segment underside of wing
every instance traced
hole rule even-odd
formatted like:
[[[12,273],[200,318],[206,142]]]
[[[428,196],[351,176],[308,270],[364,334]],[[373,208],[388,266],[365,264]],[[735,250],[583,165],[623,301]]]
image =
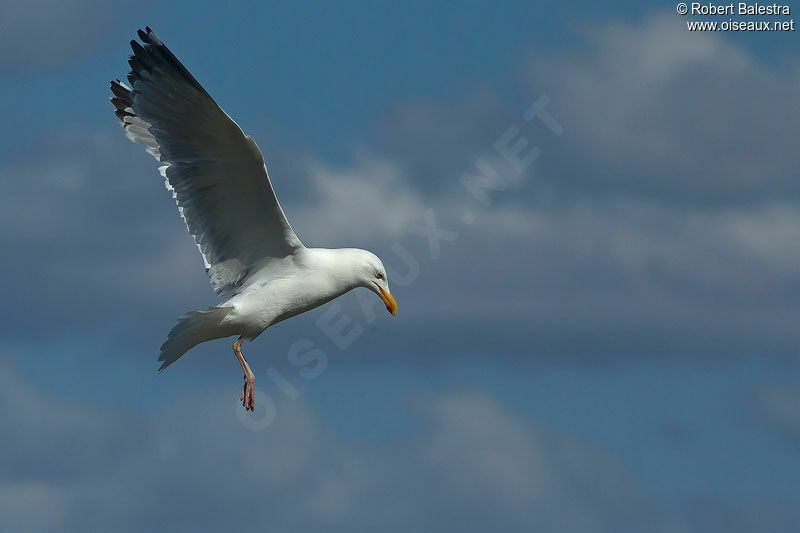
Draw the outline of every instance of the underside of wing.
[[[111,82],[112,102],[129,139],[144,146],[163,165],[158,169],[176,200],[179,210],[202,255],[215,291],[220,293],[235,289],[260,261],[284,257],[302,245],[290,226],[275,195],[260,151],[257,146],[221,108],[148,27],[138,34],[143,44],[131,40],[129,86],[117,80]]]

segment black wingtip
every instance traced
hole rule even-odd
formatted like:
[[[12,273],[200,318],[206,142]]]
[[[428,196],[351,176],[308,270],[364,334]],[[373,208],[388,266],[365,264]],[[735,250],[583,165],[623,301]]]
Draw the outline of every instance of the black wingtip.
[[[115,97],[130,102],[130,90],[122,85],[119,79],[115,81],[111,81],[110,88]]]
[[[129,84],[134,89],[137,81],[142,79],[141,73],[145,71],[155,78],[166,76],[171,77],[176,81],[187,82],[202,95],[210,97],[206,91],[183,65],[156,35],[150,27],[146,26],[146,31],[139,29],[137,33],[142,42],[135,40],[129,42],[134,55],[128,59],[132,70],[127,77]]]
[[[160,47],[163,46],[163,42],[159,39],[153,30],[148,26],[146,28],[147,36],[146,43],[156,47]]]
[[[132,72],[139,73],[147,69],[143,62],[135,56],[130,56],[128,62]]]
[[[111,103],[119,110],[125,111],[124,110],[129,107],[129,103],[122,99],[118,98],[115,96],[110,99]]]
[[[117,110],[116,109],[115,114],[118,118],[123,123],[123,127],[127,127],[128,124],[125,121],[125,117],[132,116],[130,117],[134,117],[137,116],[132,113],[122,110]]]
[[[147,54],[144,48],[140,43],[135,40],[131,40],[131,47],[134,53],[137,57],[146,57]]]

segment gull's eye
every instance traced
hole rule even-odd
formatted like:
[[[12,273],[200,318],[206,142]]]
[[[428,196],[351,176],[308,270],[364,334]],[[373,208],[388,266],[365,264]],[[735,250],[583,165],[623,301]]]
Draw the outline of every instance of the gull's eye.
[[[382,273],[380,272],[379,271],[376,275],[376,278],[379,279],[383,279],[384,277]]]

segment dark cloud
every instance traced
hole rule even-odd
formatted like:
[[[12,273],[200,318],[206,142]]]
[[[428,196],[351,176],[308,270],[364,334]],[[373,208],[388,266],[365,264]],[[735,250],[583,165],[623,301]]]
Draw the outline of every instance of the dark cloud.
[[[137,314],[144,306],[156,307],[152,298],[159,290],[186,294],[192,271],[202,278],[202,269],[173,250],[182,242],[190,241],[183,225],[174,213],[174,202],[164,190],[162,181],[145,157],[127,149],[127,142],[116,130],[94,135],[75,131],[62,137],[46,139],[19,154],[0,171],[5,187],[2,205],[0,243],[8,260],[3,265],[5,279],[15,281],[6,285],[5,316],[27,316],[29,320],[3,324],[6,331],[20,334],[41,333],[44,324],[52,335],[61,329],[86,328],[101,323],[104,317]],[[47,153],[47,158],[36,157],[41,152]]]
[[[601,192],[647,198],[660,203],[684,205],[707,204],[713,206],[745,204],[798,198],[794,169],[799,163],[793,145],[800,123],[800,107],[793,96],[800,79],[790,64],[770,68],[742,47],[711,33],[687,32],[683,24],[669,12],[635,24],[607,24],[589,34],[586,45],[568,52],[536,54],[531,62],[528,75],[532,88],[547,92],[553,101],[553,112],[563,122],[574,157],[550,159],[562,170],[550,178],[555,185],[565,182],[587,195]],[[565,168],[562,163],[575,163]]]
[[[379,147],[406,165],[411,181],[424,190],[450,193],[459,176],[473,165],[475,157],[493,155],[492,142],[510,126],[523,127],[522,133],[543,150],[529,175],[549,187],[558,200],[611,195],[667,205],[715,207],[797,199],[798,191],[793,172],[799,161],[792,144],[800,126],[800,107],[793,96],[800,79],[792,62],[770,67],[746,49],[713,33],[687,32],[684,24],[671,13],[652,15],[635,23],[603,21],[585,34],[568,48],[534,50],[521,71],[526,87],[509,92],[502,82],[494,82],[498,89],[471,89],[454,99],[405,103],[386,119]],[[546,109],[564,129],[558,137],[537,120],[523,125],[520,115],[544,93],[549,99]],[[540,191],[522,189],[515,192],[515,199],[529,203]]]
[[[798,109],[791,101],[798,73],[785,65],[764,67],[744,49],[716,35],[688,34],[673,16],[656,16],[634,23],[601,24],[567,52],[541,50],[521,69],[523,97],[489,86],[446,101],[408,102],[387,117],[383,135],[336,165],[260,137],[280,199],[302,239],[311,246],[367,246],[387,262],[401,313],[394,319],[364,313],[354,293],[337,302],[364,331],[343,357],[315,322],[332,305],[283,323],[258,340],[279,367],[292,340],[309,338],[343,365],[389,359],[443,366],[470,356],[506,363],[546,359],[596,363],[623,356],[691,357],[796,352],[800,256],[794,242],[800,216],[794,175]],[[399,530],[718,531],[791,531],[798,519],[796,507],[773,499],[776,488],[762,501],[728,501],[715,494],[675,495],[656,501],[616,457],[512,411],[480,391],[447,391],[414,402],[419,430],[375,447],[331,434],[309,405],[282,403],[274,426],[254,433],[240,423],[231,390],[185,397],[156,415],[111,410],[116,398],[92,397],[92,406],[49,395],[0,359],[0,530],[309,530],[374,531],[391,525]],[[19,353],[44,383],[53,373],[90,392],[89,378],[112,379],[126,365],[119,353],[153,357],[176,315],[215,303],[197,253],[149,156],[111,129],[96,132],[70,131],[9,155],[0,164],[0,241],[3,287],[0,332],[4,345],[59,348]],[[37,11],[0,41],[45,33],[52,38],[0,53],[0,69],[58,64],[94,46],[94,30],[68,24],[83,11],[76,5],[68,14],[56,6],[45,15],[62,21],[52,29]],[[512,172],[491,145],[511,125],[543,151],[520,182],[501,192],[490,192],[491,205],[483,208],[458,181],[483,156],[506,177]],[[759,391],[755,416],[793,446],[798,435],[797,396],[788,384]],[[537,121],[525,124],[520,114],[544,91],[550,98],[548,109],[565,129],[558,137]],[[676,409],[657,430],[677,447],[693,441],[693,428]],[[198,348],[190,357],[204,369],[233,365],[228,346],[220,342]],[[455,238],[439,242],[437,255],[418,231],[428,209]],[[65,31],[73,32],[59,51],[52,48]],[[408,277],[404,258],[411,257],[417,274]],[[755,448],[750,473],[764,462]],[[204,356],[223,347],[227,358]]]
[[[101,1],[87,0],[64,2],[56,0],[34,0],[25,2],[13,1],[0,3],[0,70],[12,70],[17,71],[34,70],[44,67],[55,67],[72,64],[87,52],[93,50],[99,43],[107,30],[110,17],[109,4]]]
[[[486,88],[450,102],[409,103],[388,119],[383,138],[357,151],[347,164],[332,165],[270,141],[266,150],[276,188],[296,231],[309,246],[361,246],[377,252],[391,268],[401,313],[391,326],[365,319],[353,294],[344,298],[345,309],[367,329],[380,328],[385,344],[404,354],[515,353],[529,359],[549,355],[596,358],[640,353],[726,356],[762,352],[792,353],[797,344],[799,255],[793,242],[800,215],[792,178],[796,164],[787,143],[797,135],[790,95],[797,74],[789,68],[767,70],[743,49],[714,35],[689,35],[671,17],[655,16],[637,25],[605,24],[568,52],[541,52],[523,71],[531,88],[529,100],[504,98]],[[155,346],[181,313],[215,303],[195,250],[149,157],[127,142],[117,130],[55,138],[14,157],[0,169],[8,188],[0,203],[6,222],[0,231],[8,275],[5,332],[10,336],[92,328]],[[542,151],[518,182],[492,144],[511,125]],[[491,205],[484,208],[458,181],[463,172],[474,172],[477,157],[484,157],[510,184],[506,191],[488,191]],[[549,95],[548,111],[565,128],[558,136],[537,120],[526,123],[521,114],[543,91]],[[420,230],[430,208],[438,226],[456,234],[432,248]],[[322,334],[313,324],[323,309],[281,328],[287,338]],[[373,350],[375,341],[365,335],[352,349]],[[407,278],[409,256],[417,274]],[[475,216],[474,224],[463,223],[465,212]]]
[[[417,427],[378,444],[334,435],[310,405],[276,396],[275,421],[266,428],[260,424],[267,404],[260,398],[261,411],[239,418],[240,406],[229,391],[219,394],[207,391],[178,399],[173,405],[150,414],[137,414],[104,406],[101,398],[89,405],[54,396],[33,385],[3,358],[0,362],[0,424],[5,431],[0,447],[0,528],[5,530],[48,531],[140,531],[145,530],[212,531],[231,529],[246,531],[359,531],[390,530],[485,531],[497,528],[510,531],[553,530],[568,532],[744,532],[763,527],[775,532],[792,531],[798,517],[796,508],[772,495],[743,501],[687,491],[662,500],[649,494],[641,487],[637,474],[607,452],[511,410],[487,394],[474,390],[445,390],[432,395],[413,397],[408,403]]]
[[[800,440],[800,391],[800,383],[790,383],[776,384],[761,388],[756,395],[756,408],[753,413],[753,417],[761,423],[789,440],[793,444]]]
[[[517,531],[543,527],[576,532],[612,531],[663,530],[666,523],[653,512],[631,476],[603,452],[553,433],[497,404],[492,398],[473,392],[455,392],[415,400],[417,416],[424,426],[418,435],[397,440],[385,447],[354,446],[326,432],[306,405],[282,404],[275,423],[265,430],[253,431],[238,421],[236,401],[212,395],[182,399],[165,412],[145,417],[59,401],[36,389],[4,362],[0,378],[0,419],[6,436],[0,445],[2,469],[0,526],[4,529],[33,531],[146,530],[208,531],[221,529],[295,531],[370,531],[390,525],[397,530],[485,531],[494,527]]]
[[[531,91],[526,100],[502,99],[482,91],[454,102],[405,104],[388,124],[381,148],[406,166],[408,179],[437,211],[441,225],[462,232],[460,240],[446,249],[418,290],[427,297],[445,290],[447,297],[426,304],[425,319],[457,316],[478,323],[488,318],[499,342],[508,338],[507,326],[526,321],[530,350],[569,353],[712,353],[721,355],[776,351],[791,353],[799,340],[795,332],[798,259],[793,242],[800,214],[795,176],[798,162],[791,144],[798,134],[800,108],[791,102],[799,78],[790,64],[768,69],[746,50],[714,34],[688,34],[674,15],[653,16],[637,24],[605,22],[566,52],[538,51],[524,70]],[[493,142],[512,126],[542,151],[518,185],[510,168],[494,150]],[[477,157],[484,157],[512,186],[504,192],[488,191],[493,204],[486,210],[458,184],[463,172],[474,172]],[[526,124],[521,113],[544,93],[550,98],[547,110],[564,129],[558,136],[536,120]],[[477,212],[477,222],[468,228],[461,221],[464,211]]]

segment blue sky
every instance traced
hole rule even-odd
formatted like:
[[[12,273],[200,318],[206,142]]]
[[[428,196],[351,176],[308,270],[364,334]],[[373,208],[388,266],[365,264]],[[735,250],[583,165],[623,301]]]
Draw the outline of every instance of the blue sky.
[[[83,1],[66,4],[45,1],[1,7],[0,58],[0,180],[0,244],[4,284],[0,336],[0,529],[71,530],[478,531],[788,531],[799,520],[800,364],[796,356],[800,259],[795,239],[800,218],[798,167],[800,52],[794,34],[690,34],[672,4],[628,2],[611,7],[581,3],[259,3],[255,5],[174,2],[129,5]],[[358,246],[376,251],[387,265],[400,314],[390,318],[371,294],[355,294],[276,326],[245,347],[259,391],[256,416],[240,414],[240,372],[226,339],[197,347],[163,374],[155,374],[157,350],[178,315],[216,303],[196,251],[149,156],[123,137],[109,102],[108,80],[127,73],[128,40],[148,24],[263,150],[275,189],[297,234],[309,246]],[[460,184],[482,158],[510,182],[484,206]],[[542,154],[519,174],[493,148],[511,126]],[[326,367],[311,377],[286,356],[298,340],[325,353]],[[342,349],[320,325],[325,319],[345,317],[356,339]],[[433,250],[417,230],[431,213],[448,236]],[[522,113],[544,96],[559,133]]]

